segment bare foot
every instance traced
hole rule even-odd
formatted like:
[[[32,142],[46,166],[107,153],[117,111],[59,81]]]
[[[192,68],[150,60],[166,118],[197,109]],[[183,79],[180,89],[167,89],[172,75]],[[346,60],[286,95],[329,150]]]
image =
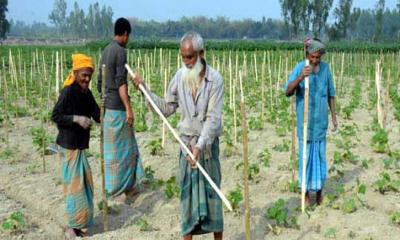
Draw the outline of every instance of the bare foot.
[[[124,193],[118,196],[114,197],[114,201],[119,204],[125,204],[126,200],[126,194]]]
[[[67,228],[65,231],[65,239],[70,240],[70,239],[74,239],[78,236],[73,228]]]
[[[321,190],[317,192],[316,201],[317,201],[317,205],[321,205],[323,200],[322,190]]]
[[[306,206],[310,206],[311,201],[310,198],[309,192],[307,191],[305,195],[305,202]]]

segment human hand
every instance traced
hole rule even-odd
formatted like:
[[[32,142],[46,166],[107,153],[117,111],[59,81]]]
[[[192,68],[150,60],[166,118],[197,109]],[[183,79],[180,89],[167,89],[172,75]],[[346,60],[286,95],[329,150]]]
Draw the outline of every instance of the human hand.
[[[79,125],[83,128],[86,129],[90,128],[91,124],[92,124],[92,120],[89,118],[85,116],[75,115],[73,115],[73,122],[78,124]]]

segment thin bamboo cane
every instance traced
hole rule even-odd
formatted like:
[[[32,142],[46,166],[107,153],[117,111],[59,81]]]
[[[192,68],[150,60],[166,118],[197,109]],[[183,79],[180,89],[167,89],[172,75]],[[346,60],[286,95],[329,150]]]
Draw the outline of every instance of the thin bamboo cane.
[[[247,121],[244,96],[242,81],[242,73],[243,72],[239,71],[239,76],[241,96],[241,100],[240,107],[241,105],[242,127],[242,132],[243,154],[243,169],[244,189],[245,211],[245,230],[246,240],[250,240],[251,238],[250,213],[250,208],[249,189],[249,185],[248,181],[249,175],[249,170],[248,147],[248,134]]]
[[[104,156],[104,120],[105,108],[104,104],[106,95],[105,94],[105,88],[106,70],[106,66],[104,63],[101,68],[102,74],[101,93],[102,102],[101,100],[100,119],[101,123],[100,138],[100,153],[101,155],[100,162],[102,181],[102,204],[103,210],[102,208],[103,227],[104,231],[108,231],[108,206],[106,193],[105,184],[105,177]]]
[[[304,105],[303,128],[303,142],[302,169],[302,183],[301,187],[302,191],[302,200],[301,198],[302,212],[306,211],[305,210],[305,204],[306,184],[306,175],[307,155],[307,150],[308,130],[308,117],[309,97],[309,77],[306,77],[304,81],[305,81]],[[307,58],[306,62],[306,66],[309,66],[309,62]]]

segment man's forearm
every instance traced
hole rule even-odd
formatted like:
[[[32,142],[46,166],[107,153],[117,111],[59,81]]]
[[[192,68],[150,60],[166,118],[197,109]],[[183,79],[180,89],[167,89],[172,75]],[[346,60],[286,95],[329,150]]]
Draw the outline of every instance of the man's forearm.
[[[332,115],[336,115],[335,108],[335,98],[333,97],[329,97],[328,103],[329,105],[330,110]]]
[[[286,91],[286,96],[291,96],[293,95],[295,90],[300,83],[304,78],[304,76],[303,75],[299,75],[294,81],[289,84],[288,83],[287,93]]]
[[[119,87],[119,95],[122,101],[126,111],[131,110],[131,107],[128,94],[128,89],[126,84],[123,84],[123,85]]]

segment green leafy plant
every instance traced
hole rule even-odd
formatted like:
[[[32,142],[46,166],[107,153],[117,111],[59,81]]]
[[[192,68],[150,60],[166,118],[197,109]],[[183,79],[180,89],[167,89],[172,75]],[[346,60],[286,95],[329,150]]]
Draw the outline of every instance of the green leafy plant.
[[[397,212],[393,212],[390,216],[390,219],[393,224],[395,224],[400,225],[400,211],[395,211]]]
[[[42,127],[33,127],[31,128],[30,129],[30,133],[32,137],[32,141],[34,146],[35,146],[37,151],[41,154],[43,153],[43,149],[45,149],[44,154],[46,155],[51,154],[51,150],[50,152],[47,148],[48,147],[50,143],[54,142],[53,137],[47,133],[45,129]]]
[[[389,191],[398,192],[400,191],[400,180],[393,181],[390,176],[389,173],[385,172],[384,172],[380,174],[381,178],[374,182],[373,185],[372,185],[375,190],[381,192],[379,193],[384,194]]]
[[[336,238],[336,236],[337,230],[334,228],[328,228],[326,232],[324,233],[324,237],[327,238]]]
[[[378,153],[383,153],[387,151],[388,147],[388,133],[383,128],[379,128],[375,133],[372,138],[371,142],[371,146],[372,146],[374,151]]]
[[[136,226],[138,226],[140,231],[150,231],[152,229],[151,226],[145,219],[139,218],[135,223]]]
[[[237,185],[235,189],[229,192],[227,197],[232,206],[233,210],[237,210],[239,206],[242,202],[243,201],[243,197],[241,189],[239,185]]]
[[[250,117],[249,120],[249,129],[252,130],[261,130],[263,129],[263,125],[261,119],[254,117]]]
[[[27,226],[27,224],[24,216],[21,212],[17,211],[12,213],[11,214],[11,215],[3,221],[2,225],[1,225],[3,230],[13,233],[18,232],[26,228]]]
[[[166,181],[165,186],[166,187],[164,192],[165,196],[169,199],[174,198],[172,197],[177,196],[178,197],[180,193],[180,189],[176,182],[176,178],[177,177],[173,176]]]
[[[153,155],[161,155],[163,152],[162,143],[161,145],[162,140],[161,138],[157,138],[159,139],[152,140],[146,145],[146,149],[147,147],[150,151],[150,154]]]
[[[260,160],[260,162],[264,165],[262,166],[268,167],[270,166],[271,154],[268,149],[269,148],[265,148],[258,156],[258,157]]]
[[[352,213],[356,211],[357,209],[356,203],[354,199],[352,198],[349,198],[345,199],[341,205],[341,207],[340,207],[343,213]]]
[[[276,145],[273,146],[273,150],[280,152],[288,152],[290,148],[290,144],[289,144],[290,142],[286,140],[283,140],[283,143]]]
[[[298,221],[297,220],[296,216],[293,216],[289,217],[289,211],[286,205],[286,203],[283,199],[279,199],[275,202],[274,202],[272,206],[268,208],[265,215],[268,220],[273,220],[274,222],[275,223],[271,226],[269,223],[269,227],[275,234],[279,234],[281,232],[281,228],[279,227],[290,227],[294,228],[299,229]]]

